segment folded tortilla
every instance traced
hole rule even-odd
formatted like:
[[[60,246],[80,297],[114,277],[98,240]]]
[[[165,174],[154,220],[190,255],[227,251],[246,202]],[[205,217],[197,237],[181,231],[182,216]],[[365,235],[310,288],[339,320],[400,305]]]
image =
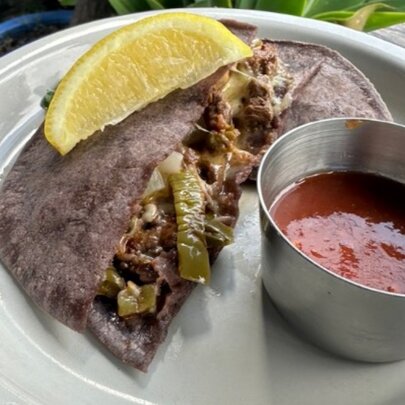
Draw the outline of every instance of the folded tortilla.
[[[290,74],[294,77],[294,85],[292,91],[292,103],[290,108],[284,111],[280,119],[277,132],[279,136],[300,125],[322,119],[344,117],[364,117],[392,121],[392,117],[387,107],[374,86],[365,75],[350,62],[337,52],[326,47],[320,45],[289,41],[268,41],[276,46],[279,57],[286,65]]]
[[[202,114],[212,87],[225,71],[220,71],[190,89],[177,91],[158,102],[151,105],[120,123],[94,135],[87,142],[82,142],[65,157],[60,156],[46,141],[42,128],[32,137],[8,175],[2,190],[0,201],[0,254],[5,265],[23,286],[31,298],[47,312],[74,330],[81,331],[85,329],[94,298],[104,271],[110,264],[117,243],[126,230],[130,219],[132,202],[140,199],[154,168],[162,161],[191,130]]]
[[[121,238],[124,234],[156,166],[180,145],[190,145],[207,132],[216,136],[231,131],[236,140],[231,146],[235,158],[229,166],[217,197],[230,225],[234,225],[238,215],[238,202],[241,192],[239,184],[246,180],[268,146],[285,130],[310,120],[345,114],[390,119],[390,115],[377,92],[361,73],[339,55],[322,47],[285,42],[262,41],[255,44],[255,56],[232,67],[223,68],[210,77],[189,89],[177,91],[82,142],[66,156],[62,157],[47,144],[41,127],[25,147],[4,183],[0,196],[0,258],[34,302],[73,330],[82,331],[87,327],[121,360],[145,372],[159,346],[165,338],[171,321],[194,288],[195,283],[183,279],[178,275],[176,251],[171,250],[160,253],[153,259],[153,269],[165,282],[169,291],[155,316],[135,316],[128,319],[119,318],[114,307],[97,294],[106,269],[111,263]],[[255,26],[228,21],[226,25],[249,44],[255,33]],[[198,168],[210,187],[216,187],[217,181],[214,165],[210,166]],[[219,249],[211,252],[211,261],[219,254]],[[336,96],[336,87],[347,93]]]
[[[88,324],[101,340],[113,342],[114,353],[123,359],[131,358],[130,364],[145,371],[160,342],[166,334],[168,324],[190,291],[193,283],[189,282],[181,283],[181,291],[173,298],[180,297],[172,306],[168,301],[166,315],[162,312],[163,323],[153,332],[139,335],[138,330],[129,332],[136,342],[132,344],[136,353],[129,353],[133,348],[120,345],[127,333],[126,329],[118,332],[119,322],[110,325],[114,332],[104,327],[106,320],[102,318],[104,313],[94,301],[106,268],[110,265],[118,243],[127,229],[135,202],[140,200],[155,167],[170,154],[183,139],[191,132],[203,113],[217,84],[227,72],[229,68],[224,68],[189,89],[179,90],[135,113],[117,125],[108,127],[81,143],[66,156],[61,156],[46,142],[42,126],[24,148],[4,182],[0,196],[0,257],[5,266],[15,277],[35,303],[58,320],[76,331],[83,331]],[[248,43],[253,37],[257,29],[251,25],[228,21],[227,26]],[[153,340],[153,346],[148,346],[147,340]],[[140,330],[148,327],[142,323]]]

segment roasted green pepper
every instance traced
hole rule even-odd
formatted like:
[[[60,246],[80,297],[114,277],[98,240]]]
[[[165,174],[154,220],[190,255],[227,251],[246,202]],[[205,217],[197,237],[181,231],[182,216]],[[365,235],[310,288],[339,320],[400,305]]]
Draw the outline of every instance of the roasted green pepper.
[[[224,224],[216,218],[211,216],[206,218],[205,227],[205,236],[207,243],[208,248],[217,248],[225,246],[233,243],[233,228]]]
[[[126,288],[119,292],[117,299],[118,307],[118,316],[125,317],[137,314],[155,313],[156,309],[156,288],[154,284],[148,284],[141,286],[136,285],[133,281],[128,281]]]
[[[104,274],[104,278],[99,288],[98,294],[101,295],[106,296],[110,298],[115,298],[120,291],[125,288],[125,282],[123,278],[118,274],[114,267],[108,267]]]
[[[204,233],[205,231],[205,206],[203,193],[196,173],[190,170],[186,170],[179,173],[173,174],[168,178],[173,192],[176,215],[176,219],[178,228],[177,233],[177,246],[179,266],[179,272],[181,277],[188,280],[205,284],[209,283],[210,277],[210,268],[209,257]]]

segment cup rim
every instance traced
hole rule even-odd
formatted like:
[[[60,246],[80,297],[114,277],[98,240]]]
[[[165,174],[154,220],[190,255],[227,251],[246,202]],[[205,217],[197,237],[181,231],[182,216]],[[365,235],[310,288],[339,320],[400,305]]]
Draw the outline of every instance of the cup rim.
[[[340,122],[344,121],[347,123],[353,122],[356,126],[360,122],[365,122],[373,124],[381,124],[399,128],[404,131],[405,138],[405,125],[389,121],[359,117],[340,117],[338,118],[331,118],[314,121],[296,127],[288,131],[277,139],[270,147],[263,156],[260,163],[257,176],[256,187],[259,199],[259,204],[261,211],[265,214],[267,219],[274,228],[279,236],[297,253],[306,261],[313,265],[316,271],[326,272],[330,276],[334,277],[339,280],[352,286],[372,293],[382,294],[391,297],[405,298],[405,293],[390,292],[367,286],[352,280],[346,278],[328,269],[315,261],[299,249],[286,237],[270,214],[269,208],[265,202],[262,190],[263,190],[262,184],[264,177],[263,173],[265,164],[270,158],[269,157],[273,152],[281,144],[301,131],[305,128],[318,124],[333,122]],[[262,237],[264,231],[261,229]]]

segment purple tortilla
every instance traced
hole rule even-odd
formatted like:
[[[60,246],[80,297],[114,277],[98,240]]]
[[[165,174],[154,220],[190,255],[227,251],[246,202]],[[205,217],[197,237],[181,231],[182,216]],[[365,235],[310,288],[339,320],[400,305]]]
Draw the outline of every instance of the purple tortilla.
[[[392,121],[392,117],[387,107],[371,82],[351,63],[337,52],[323,46],[312,44],[288,41],[268,41],[276,45],[279,56],[294,79],[294,87],[292,91],[292,104],[281,116],[277,133],[280,135],[300,125],[322,119],[338,117],[365,117]]]

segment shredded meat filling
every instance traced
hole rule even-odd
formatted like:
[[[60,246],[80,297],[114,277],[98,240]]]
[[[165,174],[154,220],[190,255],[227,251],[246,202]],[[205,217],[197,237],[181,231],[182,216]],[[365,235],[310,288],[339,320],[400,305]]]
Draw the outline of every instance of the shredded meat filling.
[[[238,201],[241,193],[240,184],[247,179],[253,168],[257,163],[257,157],[274,139],[273,130],[277,123],[277,116],[280,111],[279,105],[288,92],[291,81],[280,65],[274,46],[267,43],[260,43],[255,48],[253,57],[238,64],[230,79],[239,86],[236,93],[239,98],[230,100],[229,93],[221,89],[212,94],[210,104],[206,109],[196,130],[177,149],[183,156],[183,166],[193,167],[200,177],[201,185],[205,198],[206,215],[213,215],[226,225],[234,227],[238,214]],[[126,281],[130,280],[141,286],[152,283],[157,287],[157,304],[155,317],[164,309],[164,304],[176,286],[186,282],[172,269],[177,269],[177,224],[172,196],[158,196],[147,203],[140,201],[134,206],[131,227],[123,238],[114,259],[113,265]],[[209,254],[212,261],[219,252],[220,248],[210,248]]]
[[[253,154],[258,154],[264,145],[268,145],[274,141],[273,128],[273,123],[274,113],[271,102],[271,96],[268,87],[258,81],[250,81],[248,88],[248,97],[243,102],[243,106],[237,117],[235,117],[235,124],[242,136],[238,137],[238,147],[248,151]]]
[[[211,130],[219,132],[223,131],[227,129],[231,123],[232,117],[232,111],[230,105],[222,98],[221,92],[217,91],[217,92],[213,94],[211,101],[204,113],[205,126]]]

